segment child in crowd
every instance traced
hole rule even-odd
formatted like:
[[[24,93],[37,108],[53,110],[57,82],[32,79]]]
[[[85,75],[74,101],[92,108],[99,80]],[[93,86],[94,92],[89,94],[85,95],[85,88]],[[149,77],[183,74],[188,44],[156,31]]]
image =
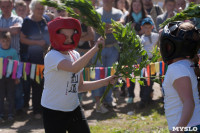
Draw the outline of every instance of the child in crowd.
[[[10,77],[3,76],[0,80],[0,123],[4,121],[4,114],[5,116],[4,108],[4,100],[6,97],[9,104],[8,111],[8,120],[12,120],[14,119],[14,115],[15,97],[15,84],[17,84],[19,83],[19,79],[17,79],[15,80]],[[1,47],[0,50],[0,58],[5,58],[15,60],[19,60],[19,58],[16,50],[12,48],[11,47],[11,36],[10,32],[2,32],[0,36]]]
[[[15,6],[15,10],[16,14],[20,17],[22,17],[23,20],[27,15],[27,11],[26,13],[27,10],[27,7],[26,2],[25,2],[22,0],[18,1],[16,1]]]
[[[190,127],[190,129],[200,132],[200,106],[199,91],[198,91],[200,79],[200,71],[198,63],[199,62],[199,58],[197,54],[199,47],[200,36],[198,31],[194,25],[188,22],[173,22],[164,27],[164,29],[162,32],[160,40],[160,48],[162,57],[164,62],[168,64],[168,67],[163,84],[164,105],[166,118],[168,123],[168,127],[171,133],[177,127],[185,129],[188,129],[184,127]]]
[[[144,48],[147,52],[149,59],[151,59],[153,55],[152,56],[151,50],[152,52],[154,48],[157,44],[159,38],[159,34],[157,33],[152,32],[154,26],[152,21],[153,20],[147,17],[143,19],[141,25],[141,29],[142,29],[144,33],[141,37],[141,42],[144,46]],[[150,102],[152,100],[153,92],[152,85],[153,87],[153,82],[150,83],[150,86],[147,86],[147,82],[146,79],[142,79],[142,80],[144,83],[144,85],[142,86],[140,86],[140,96],[141,98],[140,107],[144,107],[145,104]],[[133,95],[134,91],[135,84],[133,83],[129,84],[131,85],[128,89],[129,94],[129,98],[127,102],[129,103],[133,103],[134,93]]]

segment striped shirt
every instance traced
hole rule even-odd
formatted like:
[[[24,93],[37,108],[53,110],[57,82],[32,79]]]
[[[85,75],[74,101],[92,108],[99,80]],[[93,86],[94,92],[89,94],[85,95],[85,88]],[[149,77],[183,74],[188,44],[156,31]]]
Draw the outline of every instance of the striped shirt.
[[[15,25],[13,24],[18,24],[21,28],[23,21],[23,19],[22,18],[17,16],[13,14],[11,14],[11,17],[7,19],[3,18],[2,14],[0,17],[0,27],[3,28],[10,28],[8,27]],[[19,35],[21,34],[15,34],[17,35],[12,35],[11,38],[11,48],[14,48],[17,52],[19,54],[20,47],[20,43],[19,41],[20,37]],[[1,47],[1,43],[0,45]]]

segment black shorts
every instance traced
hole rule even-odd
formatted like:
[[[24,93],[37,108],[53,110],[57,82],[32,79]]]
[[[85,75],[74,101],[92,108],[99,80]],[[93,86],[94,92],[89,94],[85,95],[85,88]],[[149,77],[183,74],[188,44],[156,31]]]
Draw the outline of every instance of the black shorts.
[[[45,132],[46,133],[66,133],[67,130],[68,132],[69,133],[90,133],[90,130],[86,119],[82,110],[80,106],[79,106],[73,111],[69,112],[65,112],[53,110],[43,107],[43,121]]]

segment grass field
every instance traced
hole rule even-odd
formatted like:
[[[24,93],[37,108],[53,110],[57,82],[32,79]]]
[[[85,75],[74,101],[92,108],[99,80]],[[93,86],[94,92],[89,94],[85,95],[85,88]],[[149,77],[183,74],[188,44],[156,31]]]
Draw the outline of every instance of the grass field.
[[[113,117],[104,121],[104,120],[96,122],[96,125],[91,125],[90,128],[92,133],[148,133],[146,132],[153,133],[169,133],[166,119],[164,115],[163,102],[162,104],[161,100],[157,100],[159,101],[156,101],[152,104],[143,109],[134,109],[133,112],[134,112],[133,115],[130,115],[118,113]]]

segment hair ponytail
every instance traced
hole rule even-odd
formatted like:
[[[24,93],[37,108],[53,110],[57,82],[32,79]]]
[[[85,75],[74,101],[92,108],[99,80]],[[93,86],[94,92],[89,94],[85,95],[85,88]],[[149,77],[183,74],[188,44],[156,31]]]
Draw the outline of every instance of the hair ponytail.
[[[44,51],[43,56],[45,57],[46,54],[53,49],[52,45],[51,45],[47,48],[48,49]]]

